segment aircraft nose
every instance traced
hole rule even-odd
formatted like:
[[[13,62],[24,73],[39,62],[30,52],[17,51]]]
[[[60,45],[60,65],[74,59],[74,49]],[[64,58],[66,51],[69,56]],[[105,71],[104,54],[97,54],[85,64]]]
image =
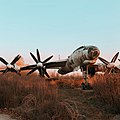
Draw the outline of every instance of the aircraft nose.
[[[98,57],[100,53],[100,51],[98,50],[94,50],[93,53],[93,57]]]
[[[90,59],[94,59],[98,57],[100,53],[99,49],[94,49],[89,52],[89,57]]]

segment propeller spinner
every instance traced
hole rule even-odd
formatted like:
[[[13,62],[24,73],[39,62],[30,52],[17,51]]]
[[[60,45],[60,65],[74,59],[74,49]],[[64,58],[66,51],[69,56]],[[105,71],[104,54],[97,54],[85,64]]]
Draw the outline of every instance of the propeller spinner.
[[[109,62],[103,58],[102,57],[98,57],[99,60],[103,62],[106,66],[106,68],[105,73],[109,73],[110,74],[112,70],[114,71],[118,71],[118,69],[115,65],[115,63],[118,57],[119,53],[120,52],[117,52],[112,59],[111,62]]]
[[[45,74],[48,78],[50,77],[46,70],[46,65],[45,67],[46,62],[48,62],[53,56],[48,57],[48,58],[43,61],[41,61],[41,59],[40,54],[38,49],[36,50],[37,52],[37,58],[33,55],[34,54],[30,52],[30,54],[33,59],[36,63],[35,65],[30,65],[23,68],[21,69],[24,70],[28,70],[33,69],[31,71],[26,74],[29,75],[36,71],[37,69],[39,71],[39,75],[43,77],[44,77]]]

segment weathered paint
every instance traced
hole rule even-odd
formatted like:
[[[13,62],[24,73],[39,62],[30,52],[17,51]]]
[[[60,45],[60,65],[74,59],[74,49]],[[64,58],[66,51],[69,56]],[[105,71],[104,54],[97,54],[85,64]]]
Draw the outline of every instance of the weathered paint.
[[[96,61],[100,53],[99,49],[97,47],[93,46],[84,46],[80,47],[73,52],[68,58],[67,63],[66,61],[66,65],[65,67],[61,67],[58,71],[58,73],[63,74],[65,74],[73,71],[76,67],[85,65],[94,64]]]

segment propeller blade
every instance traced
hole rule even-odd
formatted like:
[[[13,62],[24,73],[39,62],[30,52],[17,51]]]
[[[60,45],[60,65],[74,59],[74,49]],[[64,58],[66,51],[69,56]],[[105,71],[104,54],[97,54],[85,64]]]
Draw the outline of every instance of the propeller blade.
[[[38,48],[37,50],[37,57],[39,62],[41,62],[40,54]]]
[[[19,72],[13,68],[9,71],[14,72],[20,76],[21,76],[20,72]]]
[[[4,72],[6,70],[0,70],[0,72]]]
[[[46,69],[42,68],[43,71],[45,75],[49,78],[50,78],[49,74],[47,73]]]
[[[45,71],[45,75],[49,78],[50,78],[49,74]]]
[[[44,77],[44,74],[42,68],[40,68],[42,67],[38,68],[39,74],[40,76]]]
[[[30,54],[36,63],[38,63],[38,61],[34,55],[30,52]]]
[[[49,57],[42,62],[45,63],[50,60],[53,56],[53,55]]]
[[[17,55],[11,63],[13,65],[22,57],[19,55]]]
[[[32,73],[37,70],[37,68],[33,68],[29,73],[26,74],[28,75]]]
[[[9,70],[7,67],[3,72],[3,74],[7,73]]]
[[[115,56],[112,58],[111,63],[115,63],[116,59],[117,60],[119,53],[118,51]]]
[[[105,72],[105,74],[110,74],[112,70],[112,68],[107,68]]]
[[[6,65],[9,63],[4,59],[1,57],[0,56],[0,61]]]
[[[29,70],[35,68],[33,67],[37,67],[37,65],[31,65],[23,67],[19,70]]]
[[[120,59],[118,59],[119,60],[120,62]]]
[[[99,57],[97,58],[105,64],[108,65],[110,63],[108,61],[103,58]]]
[[[44,73],[48,78],[50,78],[49,74],[45,71],[47,70],[43,68],[40,68],[38,69],[40,76],[44,77]]]
[[[116,73],[120,73],[120,69],[118,67],[114,67],[113,71]]]

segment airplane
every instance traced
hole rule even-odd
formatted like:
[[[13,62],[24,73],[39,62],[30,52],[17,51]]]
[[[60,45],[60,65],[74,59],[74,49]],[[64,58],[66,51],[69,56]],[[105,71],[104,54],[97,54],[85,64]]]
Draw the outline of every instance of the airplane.
[[[0,70],[0,73],[1,71],[3,75],[4,74],[8,72],[14,72],[18,74],[18,75],[22,75],[20,73],[20,68],[17,64],[16,66],[16,62],[22,57],[19,55],[17,55],[13,60],[11,63],[8,63],[4,58],[0,57],[0,61],[7,66],[6,67],[4,70]]]
[[[120,73],[120,69],[114,64],[118,57],[119,53],[119,52],[112,58],[111,62],[109,62],[103,58],[98,56],[100,55],[100,50],[95,46],[82,46],[78,48],[66,59],[57,61],[48,62],[53,56],[53,55],[49,57],[43,61],[41,61],[41,59],[40,54],[38,48],[37,51],[37,59],[30,51],[30,54],[33,59],[36,63],[33,65],[29,65],[24,67],[20,67],[15,63],[22,57],[19,55],[17,55],[11,63],[8,63],[4,58],[0,57],[0,61],[6,65],[6,69],[4,70],[0,70],[0,72],[4,72],[2,73],[4,74],[10,71],[13,72],[18,73],[16,74],[21,75],[20,72],[20,71],[25,70],[32,70],[26,74],[29,75],[36,71],[37,69],[39,72],[40,76],[44,77],[46,75],[49,79],[50,77],[48,73],[47,73],[46,69],[58,69],[58,73],[62,75],[64,75],[71,72],[75,71],[75,69],[79,67],[80,68],[83,75],[83,77],[85,81],[85,83],[82,83],[82,88],[84,89],[88,89],[91,87],[88,81],[88,75],[92,77],[93,76],[94,76],[96,72],[101,72],[110,73],[114,71],[115,72]],[[97,59],[101,60],[104,64],[100,63],[96,63]],[[118,59],[119,60],[120,62],[120,59]]]
[[[48,78],[50,77],[47,72],[46,69],[58,69],[58,73],[62,75],[64,75],[68,73],[73,72],[76,67],[80,66],[80,68],[83,74],[83,77],[85,81],[85,83],[82,83],[82,87],[83,89],[87,89],[91,86],[90,85],[88,81],[88,74],[92,74],[90,73],[93,72],[88,69],[90,65],[91,65],[95,64],[100,54],[100,50],[95,46],[82,46],[78,48],[67,58],[68,59],[63,60],[48,62],[53,56],[48,57],[48,58],[43,61],[41,61],[39,51],[37,48],[37,59],[30,51],[30,54],[36,63],[37,64],[26,66],[21,68],[21,70],[32,70],[26,75],[29,75],[35,71],[38,70],[40,75],[40,76],[44,76],[45,74]]]

